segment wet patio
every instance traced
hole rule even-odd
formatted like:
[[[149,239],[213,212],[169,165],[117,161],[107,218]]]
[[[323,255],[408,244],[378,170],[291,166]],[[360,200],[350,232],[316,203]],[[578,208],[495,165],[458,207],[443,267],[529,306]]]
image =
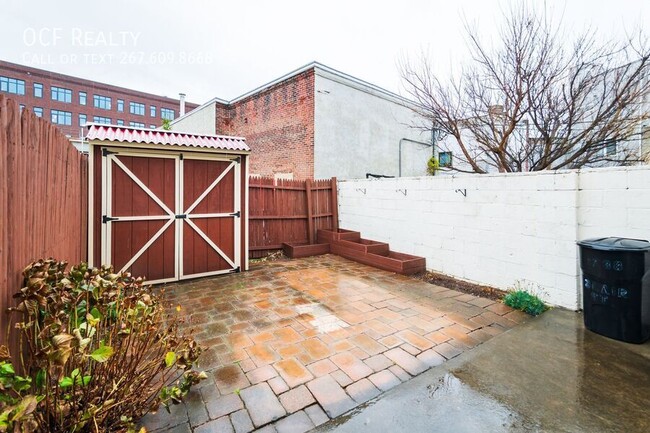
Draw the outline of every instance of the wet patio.
[[[186,315],[187,325],[204,348],[200,368],[209,372],[209,378],[189,394],[184,404],[173,407],[171,416],[164,411],[145,417],[143,424],[151,431],[198,432],[307,431],[446,361],[524,321],[526,316],[497,302],[436,286],[407,277],[379,270],[332,255],[304,259],[271,261],[254,264],[249,272],[170,285],[166,287],[167,298]]]

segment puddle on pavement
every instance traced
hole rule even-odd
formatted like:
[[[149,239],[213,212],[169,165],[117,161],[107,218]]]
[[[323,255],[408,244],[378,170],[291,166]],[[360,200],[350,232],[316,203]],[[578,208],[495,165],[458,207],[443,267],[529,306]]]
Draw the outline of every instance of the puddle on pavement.
[[[330,311],[332,310],[321,304],[313,304],[297,305],[295,308],[299,315],[300,316],[311,317],[308,323],[315,328],[318,332],[323,333],[331,332],[351,326],[348,323],[342,320]]]

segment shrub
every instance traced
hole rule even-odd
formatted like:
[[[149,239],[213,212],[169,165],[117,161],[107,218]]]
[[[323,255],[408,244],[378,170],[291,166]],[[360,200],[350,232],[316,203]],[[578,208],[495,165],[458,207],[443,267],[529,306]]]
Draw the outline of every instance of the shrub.
[[[205,378],[205,374],[192,370],[201,350],[193,339],[179,334],[179,319],[174,315],[169,315],[161,299],[140,278],[135,279],[128,273],[115,274],[111,267],[89,268],[83,263],[66,271],[67,263],[50,260],[35,261],[24,270],[25,286],[16,295],[17,307],[9,309],[19,316],[16,325],[22,354],[12,358],[22,369],[24,377],[16,374],[7,349],[0,350],[0,431],[69,432],[110,431],[133,431],[138,418],[163,404],[178,403],[194,384]]]
[[[427,173],[432,176],[434,176],[439,169],[439,160],[434,156],[433,156],[428,160],[427,165]]]
[[[548,308],[541,299],[537,296],[528,292],[528,291],[521,289],[517,289],[509,292],[504,298],[503,302],[512,308],[520,310],[532,316],[536,316],[547,310]]]

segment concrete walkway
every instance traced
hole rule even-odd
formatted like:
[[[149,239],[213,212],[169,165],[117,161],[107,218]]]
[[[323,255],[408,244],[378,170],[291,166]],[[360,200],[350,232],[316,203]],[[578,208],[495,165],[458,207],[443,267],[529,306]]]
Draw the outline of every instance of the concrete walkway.
[[[318,432],[504,432],[649,432],[650,426],[650,342],[640,345],[627,344],[600,336],[584,329],[581,314],[563,310],[552,310],[539,317],[509,331],[472,350],[405,383],[350,413],[319,427]]]
[[[185,403],[173,407],[171,416],[164,411],[144,417],[143,423],[149,431],[187,433],[230,432],[247,433],[253,430],[302,433],[341,415],[386,391],[514,327],[526,319],[525,315],[500,303],[451,290],[363,265],[332,255],[299,260],[283,260],[258,264],[249,272],[167,285],[167,298],[184,313],[187,320],[186,328],[206,350],[200,357],[200,368],[207,371],[209,378],[187,396]]]

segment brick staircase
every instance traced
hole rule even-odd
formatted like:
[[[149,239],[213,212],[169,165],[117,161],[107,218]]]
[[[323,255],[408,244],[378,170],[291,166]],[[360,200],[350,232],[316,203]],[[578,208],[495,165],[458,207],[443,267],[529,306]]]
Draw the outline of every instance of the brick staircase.
[[[317,243],[310,245],[283,244],[283,248],[286,255],[292,258],[298,258],[327,253],[333,253],[351,260],[381,269],[401,274],[408,275],[425,271],[425,258],[391,251],[387,243],[361,238],[360,232],[343,229],[328,230],[320,229],[317,232]]]

